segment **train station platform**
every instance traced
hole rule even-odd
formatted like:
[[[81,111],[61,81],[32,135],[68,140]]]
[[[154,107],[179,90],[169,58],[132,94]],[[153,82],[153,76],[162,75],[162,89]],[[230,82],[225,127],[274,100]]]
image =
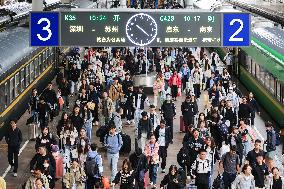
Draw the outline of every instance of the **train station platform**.
[[[7,189],[14,189],[21,188],[21,185],[27,180],[30,175],[29,168],[29,163],[35,153],[35,142],[27,140],[28,138],[28,128],[26,125],[26,120],[30,117],[27,111],[17,123],[18,127],[22,130],[23,136],[23,142],[20,150],[19,161],[18,177],[13,177],[12,173],[9,173],[10,168],[8,164],[7,157],[7,146],[4,139],[0,143],[0,175],[4,177],[7,183]],[[169,166],[173,164],[177,165],[177,154],[180,149],[182,145],[182,141],[184,134],[179,131],[179,118],[181,114],[180,108],[182,101],[184,101],[185,96],[183,95],[182,97],[178,97],[176,103],[177,111],[177,115],[175,120],[174,118],[174,143],[170,145],[168,150],[167,165],[166,170],[168,170]],[[258,115],[256,115],[255,124],[255,130],[260,140],[265,141],[266,139],[266,133],[263,119]],[[131,136],[132,142],[131,140],[132,152],[134,151],[134,139],[135,137],[134,133],[135,128],[132,126],[128,126],[123,128],[124,132]],[[107,161],[107,157],[105,152],[99,152],[102,156],[103,160],[104,172],[104,176],[110,176],[110,171],[109,166]],[[275,157],[277,167],[283,167],[281,162],[282,146],[277,147],[277,154]],[[61,116],[61,112],[49,125],[52,133],[56,135],[56,126]],[[199,112],[204,112],[204,106],[203,97],[206,91],[202,91],[201,99],[198,102]],[[99,140],[95,135],[97,127],[93,127],[93,141],[101,147]],[[129,156],[124,154],[124,156],[120,156],[119,161],[118,169],[120,169],[123,160]],[[158,180],[157,182],[159,187],[160,182],[164,175],[159,169],[158,174]],[[60,180],[56,182],[56,188],[62,188],[61,182]],[[70,98],[70,102],[74,103],[75,97]],[[151,94],[149,97],[151,102],[153,102],[153,97]],[[71,109],[69,109],[67,113],[71,113]],[[70,104],[71,108],[75,104]],[[125,123],[125,120],[122,121]],[[215,174],[217,174],[217,170]]]

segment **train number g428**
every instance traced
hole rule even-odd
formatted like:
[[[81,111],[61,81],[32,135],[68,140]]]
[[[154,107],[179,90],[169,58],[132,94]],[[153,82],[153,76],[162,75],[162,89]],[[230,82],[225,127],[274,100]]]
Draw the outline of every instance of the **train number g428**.
[[[175,17],[171,15],[164,15],[160,16],[160,21],[165,22],[173,22],[175,19]]]

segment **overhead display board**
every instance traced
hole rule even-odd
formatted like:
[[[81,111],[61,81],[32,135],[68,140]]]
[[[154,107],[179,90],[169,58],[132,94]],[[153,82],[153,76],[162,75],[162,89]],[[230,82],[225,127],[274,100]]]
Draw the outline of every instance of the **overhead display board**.
[[[250,42],[249,37],[249,14],[227,14],[212,12],[195,12],[158,10],[154,11],[145,10],[117,11],[113,9],[103,11],[59,12],[31,12],[31,46],[93,46],[102,47],[113,46],[118,47],[141,46],[161,47],[162,46],[170,47],[195,46],[210,47],[227,46],[236,46],[235,42],[240,46],[248,46]],[[229,23],[223,23],[224,20]]]

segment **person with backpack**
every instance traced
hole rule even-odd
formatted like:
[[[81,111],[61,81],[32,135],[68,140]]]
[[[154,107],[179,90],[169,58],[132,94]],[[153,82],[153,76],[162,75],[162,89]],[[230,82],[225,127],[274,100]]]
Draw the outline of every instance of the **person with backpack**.
[[[115,178],[112,182],[111,184],[113,187],[120,182],[120,189],[133,189],[134,187],[134,172],[135,171],[131,170],[130,163],[127,159],[125,159],[122,164],[122,169],[116,174]]]
[[[141,189],[145,189],[144,185],[145,185],[144,181],[146,172],[148,171],[149,167],[149,163],[147,157],[144,153],[141,153],[141,154],[138,159],[138,164],[137,162],[136,167],[134,173],[134,177],[136,182],[135,183],[135,188]]]
[[[149,172],[150,184],[152,188],[156,188],[157,173],[158,169],[159,157],[159,144],[160,143],[156,142],[156,138],[154,134],[151,134],[149,138],[149,142],[146,145],[144,149],[144,153],[146,156],[148,160],[149,164]]]
[[[272,126],[273,126],[271,122],[270,123],[269,121],[265,123],[266,130],[267,134],[267,138],[266,142],[267,146],[266,147],[267,153],[267,157],[271,158],[272,159],[274,158],[276,150],[277,135],[275,131]]]
[[[11,167],[11,169],[13,172],[13,176],[16,177],[17,177],[18,161],[18,156],[21,144],[23,139],[21,130],[18,128],[16,124],[17,124],[15,120],[11,120],[10,123],[10,127],[7,132],[5,136],[6,143],[8,144],[8,161]]]
[[[184,188],[186,179],[186,176],[184,179],[183,176],[181,173],[182,172],[178,170],[176,165],[171,165],[169,169],[169,173],[166,175],[164,177],[161,182],[160,187],[160,189],[164,189],[165,186],[170,189],[179,189]]]
[[[237,154],[237,150],[236,146],[231,146],[230,149],[230,151],[224,154],[221,159],[220,166],[220,170],[222,166],[224,170],[223,174],[223,178],[225,189],[230,189],[231,187],[232,182],[234,181],[237,175],[237,174],[240,170],[240,159],[238,155]]]
[[[103,172],[103,168],[101,155],[98,154],[97,150],[97,146],[94,142],[93,144],[89,145],[89,152],[88,152],[85,164],[85,171],[87,178],[87,183],[86,181],[87,187],[87,189],[93,189],[97,184],[101,182],[101,177]]]
[[[251,166],[247,164],[245,164],[242,169],[242,173],[238,175],[234,181],[233,182],[231,186],[232,189],[255,189],[255,182],[254,177],[251,172],[252,170]]]
[[[191,175],[194,180],[195,178],[195,184],[197,187],[197,189],[208,189],[209,187],[209,180],[211,169],[210,159],[209,161],[207,158],[207,151],[204,149],[200,149],[199,154],[195,161],[193,163],[191,167]]]
[[[123,144],[122,138],[120,134],[116,132],[116,128],[115,125],[110,125],[109,130],[109,132],[105,137],[104,143],[107,150],[107,156],[108,160],[111,170],[111,182],[113,181],[117,173],[117,167],[119,156],[119,152]]]

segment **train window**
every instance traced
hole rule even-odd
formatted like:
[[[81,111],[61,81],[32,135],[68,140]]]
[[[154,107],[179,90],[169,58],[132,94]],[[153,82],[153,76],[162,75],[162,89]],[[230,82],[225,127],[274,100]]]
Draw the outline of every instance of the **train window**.
[[[31,62],[30,67],[30,79],[31,77],[30,82],[32,82],[34,80],[35,76],[35,68],[34,70],[35,66],[35,62],[33,62],[35,61]]]
[[[9,88],[9,85],[7,81],[5,84],[4,96],[5,96],[4,104],[6,109],[7,106],[10,102],[9,95],[9,90],[10,92]]]
[[[38,62],[39,64],[38,59],[39,58],[35,58],[33,62],[34,62],[35,78],[37,78],[39,74],[39,67]]]
[[[9,84],[10,82],[10,99],[9,99],[11,103],[15,98],[15,78],[13,77],[11,78]]]
[[[25,84],[27,85],[25,85],[27,88],[30,83],[30,64],[28,64],[25,68],[25,75],[26,79],[24,80],[26,81]]]
[[[252,67],[251,72],[254,77],[256,76],[256,65],[255,61],[252,60],[251,63],[251,69]]]
[[[276,90],[275,92],[276,84],[276,80],[274,76],[272,74],[268,73],[270,77],[269,84],[268,85],[268,89],[272,92],[273,96],[276,96]]]
[[[246,59],[246,66],[247,70],[251,73],[251,65],[252,67],[251,62],[252,61],[250,56],[247,56]]]
[[[21,71],[21,75],[20,76],[21,80],[20,85],[21,83],[21,92],[24,90],[26,85],[25,84],[26,77],[25,76],[25,68],[22,68]]]
[[[46,56],[46,52],[45,50],[42,54],[42,62],[45,62]]]
[[[47,50],[45,52],[45,60],[47,60],[49,55],[48,52],[49,54],[49,49],[47,47]]]
[[[0,96],[0,112],[2,112],[4,110],[5,106],[5,95],[4,94]],[[5,86],[3,85],[1,86],[0,87],[0,91],[6,92],[4,91],[5,89],[4,90]]]
[[[15,97],[17,97],[20,93],[21,92],[20,87],[21,86],[20,83],[20,73],[17,73],[15,76]]]
[[[38,62],[39,66],[38,70],[39,68],[39,74],[42,73],[43,69],[43,59],[42,55],[39,55]]]

